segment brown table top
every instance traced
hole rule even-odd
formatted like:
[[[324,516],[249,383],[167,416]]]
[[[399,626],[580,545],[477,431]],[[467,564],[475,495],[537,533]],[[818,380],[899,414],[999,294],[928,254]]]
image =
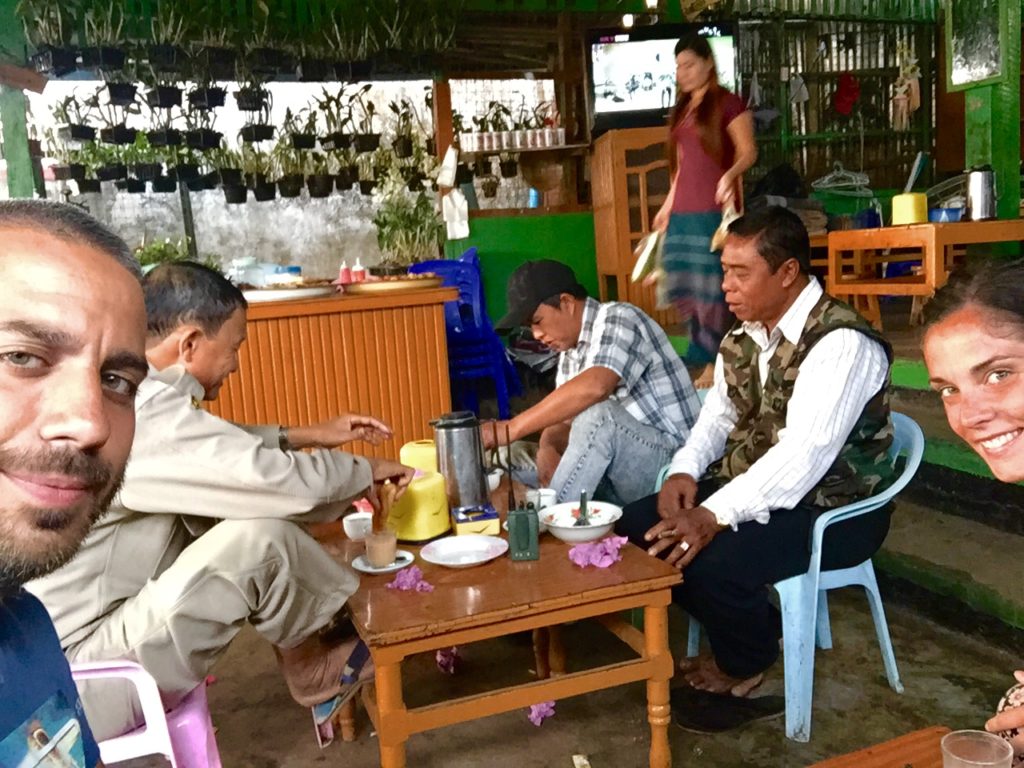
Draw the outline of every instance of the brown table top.
[[[814,764],[811,768],[941,768],[943,762],[940,744],[942,736],[950,732],[949,728],[938,726],[928,728],[912,732],[880,744],[851,753]]]

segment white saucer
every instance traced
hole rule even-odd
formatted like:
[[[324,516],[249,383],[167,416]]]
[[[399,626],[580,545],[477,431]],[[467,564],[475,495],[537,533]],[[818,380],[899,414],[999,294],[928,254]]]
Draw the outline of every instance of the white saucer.
[[[475,566],[489,561],[504,554],[508,549],[508,542],[500,537],[473,534],[467,535],[450,536],[431,542],[422,548],[420,555],[426,562],[453,568],[463,568]]]
[[[384,567],[378,568],[371,565],[363,554],[358,556],[352,561],[352,567],[359,571],[369,574],[385,574],[397,571],[411,564],[415,561],[414,555],[407,551],[401,550],[397,550],[396,555],[396,560],[392,563]]]

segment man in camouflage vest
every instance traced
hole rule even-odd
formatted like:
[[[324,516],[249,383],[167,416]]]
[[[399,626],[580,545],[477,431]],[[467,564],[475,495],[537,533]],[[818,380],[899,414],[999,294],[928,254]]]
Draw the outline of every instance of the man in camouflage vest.
[[[674,456],[661,492],[626,506],[619,530],[685,572],[683,584],[675,590],[674,600],[705,627],[712,654],[683,668],[687,682],[724,706],[743,709],[732,724],[766,714],[765,709],[743,708],[737,698],[747,697],[777,658],[781,624],[778,612],[769,602],[768,585],[806,571],[809,564],[809,535],[819,513],[884,490],[894,477],[886,455],[892,441],[888,391],[892,347],[850,307],[827,296],[809,270],[809,238],[799,218],[784,208],[773,207],[743,216],[731,225],[722,256],[724,294],[739,323],[724,338],[716,362],[714,382],[688,441]],[[862,562],[878,550],[888,530],[890,510],[885,508],[833,526],[824,541],[823,569],[846,568]],[[690,714],[675,708],[677,719],[694,727]]]

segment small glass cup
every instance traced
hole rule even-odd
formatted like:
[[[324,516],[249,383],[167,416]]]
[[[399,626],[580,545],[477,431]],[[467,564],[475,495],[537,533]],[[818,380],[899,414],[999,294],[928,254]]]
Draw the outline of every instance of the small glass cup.
[[[365,539],[366,545],[366,559],[373,568],[384,568],[395,562],[397,553],[397,538],[395,532],[389,530],[368,533]]]
[[[1000,736],[983,731],[973,730],[961,730],[944,735],[941,741],[941,748],[943,760],[943,768],[1011,768],[1014,753],[1010,744]]]
[[[535,508],[539,511],[553,505],[557,502],[557,490],[550,488],[540,488],[536,489],[527,489],[525,496],[527,503],[533,502]]]

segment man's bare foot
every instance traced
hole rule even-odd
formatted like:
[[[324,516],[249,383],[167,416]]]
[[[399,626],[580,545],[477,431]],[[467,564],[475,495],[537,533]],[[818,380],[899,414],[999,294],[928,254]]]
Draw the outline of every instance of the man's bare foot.
[[[684,678],[689,685],[697,689],[715,693],[728,694],[742,698],[746,697],[763,682],[763,674],[759,673],[746,679],[732,677],[721,671],[714,659],[710,658],[705,662],[698,665],[696,669],[684,675]]]
[[[714,663],[713,658],[710,654],[704,654],[694,657],[683,657],[678,663],[678,668],[684,675],[697,671],[703,666]]]
[[[346,664],[360,640],[356,638],[334,645],[325,644],[319,636],[313,636],[291,649],[275,648],[282,672],[293,699],[302,706],[313,706],[325,701],[338,694],[343,688],[341,678],[346,670]],[[374,673],[373,659],[368,659],[357,673],[360,680],[370,679]]]
[[[712,387],[714,383],[714,364],[708,364],[693,382],[694,387],[697,389],[707,389]]]

